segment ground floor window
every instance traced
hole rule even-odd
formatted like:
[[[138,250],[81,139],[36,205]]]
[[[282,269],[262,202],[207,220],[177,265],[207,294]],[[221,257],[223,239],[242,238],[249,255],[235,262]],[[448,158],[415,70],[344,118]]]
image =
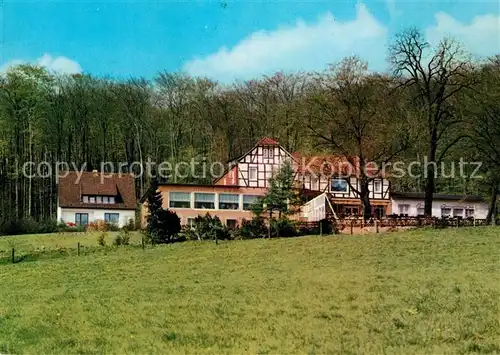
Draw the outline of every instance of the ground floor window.
[[[191,206],[191,194],[187,192],[170,192],[169,195],[169,207],[174,208],[190,208]]]
[[[231,229],[235,229],[237,226],[237,220],[233,219],[227,219],[226,222],[227,227]]]
[[[250,210],[253,204],[257,203],[259,199],[260,196],[254,195],[243,195],[243,209],[246,210]]]
[[[192,229],[196,228],[195,227],[195,218],[190,218],[192,217],[188,218],[187,219],[187,226],[191,228]]]
[[[425,211],[424,207],[417,207],[417,216],[423,216],[425,215]]]
[[[107,223],[118,224],[119,220],[119,214],[117,213],[105,213],[104,216],[105,223]]]
[[[347,216],[355,216],[359,215],[359,207],[357,206],[345,206],[344,209],[344,214]]]
[[[463,217],[464,210],[462,209],[464,208],[454,208],[453,211],[453,217]]]
[[[213,193],[195,193],[195,208],[200,209],[215,209],[215,194]]]
[[[409,204],[399,204],[398,206],[399,214],[402,215],[407,215],[409,214],[410,206]]]
[[[465,214],[466,218],[469,218],[474,217],[474,208],[468,208],[465,210]]]
[[[75,216],[75,223],[78,225],[87,226],[88,224],[88,213],[76,213]]]
[[[385,217],[385,207],[383,206],[375,206],[374,210],[374,214],[376,218],[381,219],[379,218]]]
[[[237,194],[219,194],[219,209],[224,209],[235,210],[239,209],[239,195]]]
[[[451,208],[447,207],[442,207],[441,210],[441,216],[444,217],[449,217],[451,214]]]

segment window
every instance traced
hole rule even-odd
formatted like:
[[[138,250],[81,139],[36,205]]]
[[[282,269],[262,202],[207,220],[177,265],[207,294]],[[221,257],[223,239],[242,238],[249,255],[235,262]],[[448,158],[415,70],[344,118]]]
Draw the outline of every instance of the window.
[[[385,208],[382,206],[375,206],[374,211],[375,217],[379,219],[385,216]]]
[[[344,209],[346,217],[347,216],[357,216],[359,213],[359,209],[356,205],[356,207],[352,206],[346,206]]]
[[[77,225],[86,226],[88,225],[88,214],[86,213],[76,213],[75,216],[75,222]]]
[[[87,196],[83,196],[83,200],[82,198],[83,203],[89,203],[89,197]]]
[[[188,226],[192,229],[196,228],[195,227],[195,218],[190,217],[192,218],[187,218],[187,226]]]
[[[274,154],[274,152],[273,148],[264,148],[263,151],[264,158],[273,158]]]
[[[109,197],[107,196],[103,196],[102,200],[103,198],[103,204],[108,204],[109,202]]]
[[[315,176],[311,176],[311,190],[319,190],[318,178]]]
[[[474,217],[474,208],[468,208],[466,209],[465,210],[465,214],[466,218],[469,218]]]
[[[342,192],[347,193],[348,191],[348,184],[346,180],[342,179],[332,179],[331,186],[332,193],[333,192]]]
[[[446,207],[442,207],[441,210],[441,216],[443,217],[447,217],[451,215],[451,208]]]
[[[399,214],[402,215],[408,215],[410,207],[410,205],[408,204],[399,204],[398,206]]]
[[[235,210],[239,209],[239,195],[235,194],[219,194],[219,209],[224,209]]]
[[[424,207],[417,207],[417,214],[418,216],[422,216],[425,215],[425,211]]]
[[[198,209],[214,209],[215,207],[215,194],[213,193],[195,193],[195,205],[194,207]]]
[[[374,192],[381,192],[381,190],[382,186],[381,181],[374,181]]]
[[[96,199],[96,203],[101,204],[102,204],[103,200],[102,196],[97,196]]]
[[[118,224],[119,220],[119,214],[117,213],[105,213],[104,216],[105,223]]]
[[[453,211],[453,217],[463,217],[464,210],[462,209],[464,208],[454,208]]]
[[[89,203],[96,203],[96,197],[94,196],[90,196],[89,199]]]
[[[176,208],[190,208],[191,206],[191,197],[190,193],[184,192],[170,192],[169,195],[169,207]]]
[[[254,195],[243,195],[243,209],[246,210],[250,210],[252,205],[258,202],[260,196]]]
[[[110,204],[114,204],[115,202],[115,197],[114,196],[110,196],[109,198],[109,202]]]
[[[227,219],[226,222],[227,227],[231,229],[235,229],[237,226],[237,220],[233,219]]]
[[[257,180],[257,168],[255,167],[250,167],[249,170],[249,180]]]

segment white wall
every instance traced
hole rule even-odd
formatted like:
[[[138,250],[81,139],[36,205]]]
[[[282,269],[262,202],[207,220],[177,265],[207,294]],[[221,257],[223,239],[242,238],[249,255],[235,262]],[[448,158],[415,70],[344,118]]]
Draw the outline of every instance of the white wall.
[[[460,208],[464,209],[464,213],[463,217],[465,217],[465,208],[474,208],[474,217],[478,219],[482,219],[486,218],[488,211],[488,204],[485,202],[470,202],[464,201],[442,200],[434,200],[432,208],[432,216],[437,217],[441,217],[441,207],[447,207],[452,209],[451,215],[453,216],[453,208]],[[418,209],[424,207],[424,200],[410,199],[399,199],[391,198],[392,208],[392,214],[399,214],[399,204],[406,204],[410,206],[409,209],[408,216],[418,216]]]
[[[70,222],[75,223],[75,213],[87,213],[88,215],[89,223],[94,221],[100,220],[104,221],[104,217],[105,213],[119,213],[119,221],[118,226],[121,227],[125,226],[128,222],[131,219],[135,221],[135,210],[124,210],[102,209],[86,209],[64,208],[58,208],[58,221],[62,221],[66,223]]]

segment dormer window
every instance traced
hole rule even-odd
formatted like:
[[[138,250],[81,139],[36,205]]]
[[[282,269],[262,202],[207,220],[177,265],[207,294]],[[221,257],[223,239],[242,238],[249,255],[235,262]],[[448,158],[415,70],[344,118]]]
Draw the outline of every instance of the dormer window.
[[[115,204],[116,202],[115,196],[103,196],[87,195],[83,195],[81,200],[83,203],[92,204]]]

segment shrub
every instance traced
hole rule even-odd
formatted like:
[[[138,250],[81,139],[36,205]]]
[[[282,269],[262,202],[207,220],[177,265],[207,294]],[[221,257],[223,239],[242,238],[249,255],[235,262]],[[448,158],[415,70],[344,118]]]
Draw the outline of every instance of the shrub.
[[[125,228],[122,228],[119,233],[115,238],[113,242],[113,244],[117,246],[122,245],[129,245],[130,241],[130,235],[129,231]]]
[[[133,231],[137,229],[137,225],[135,221],[133,219],[129,219],[124,227],[126,229],[129,231]]]
[[[261,238],[267,236],[268,230],[262,217],[256,217],[251,220],[247,220],[243,219],[240,228],[234,231],[234,239],[246,239]]]
[[[114,223],[111,223],[107,222],[106,224],[105,222],[106,230],[109,231],[119,231],[120,229],[118,225]]]
[[[194,234],[198,240],[221,239],[229,239],[230,237],[229,229],[226,226],[225,227],[217,216],[212,217],[208,212],[205,216],[198,215],[194,220]]]
[[[273,219],[271,222],[271,226],[272,236],[281,237],[293,237],[299,235],[299,232],[297,228],[295,223],[286,217],[282,217],[277,219]]]
[[[107,233],[108,232],[104,231],[98,234],[98,236],[97,241],[99,246],[106,246],[106,241]]]
[[[94,222],[90,222],[87,227],[87,230],[90,231],[97,231],[104,232],[108,230],[108,225],[102,220],[97,220]]]

